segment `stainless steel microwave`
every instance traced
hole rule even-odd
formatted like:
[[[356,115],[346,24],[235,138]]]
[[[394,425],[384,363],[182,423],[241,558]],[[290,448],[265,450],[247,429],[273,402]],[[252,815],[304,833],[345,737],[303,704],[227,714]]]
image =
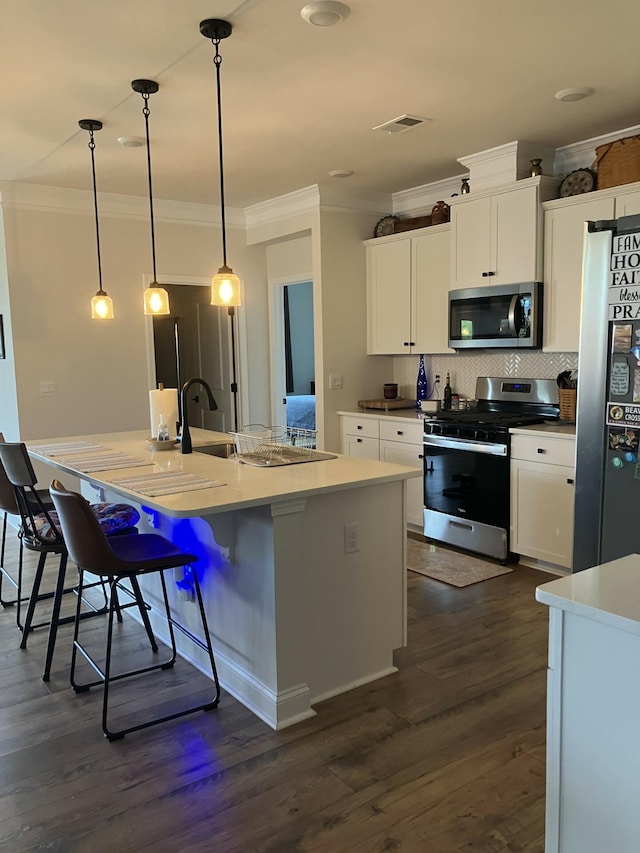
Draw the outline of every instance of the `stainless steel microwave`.
[[[542,343],[542,303],[543,287],[541,281],[455,290],[449,292],[449,347],[455,349],[488,348],[540,348]]]

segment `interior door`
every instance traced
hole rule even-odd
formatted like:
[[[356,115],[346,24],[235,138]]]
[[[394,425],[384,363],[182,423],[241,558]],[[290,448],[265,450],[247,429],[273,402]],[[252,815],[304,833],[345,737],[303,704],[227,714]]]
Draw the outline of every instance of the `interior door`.
[[[224,432],[230,431],[232,422],[231,415],[232,409],[229,356],[229,318],[226,310],[210,305],[210,290],[207,286],[162,284],[169,293],[171,315],[153,318],[154,346],[156,373],[156,384],[162,383],[167,387],[181,389],[185,382],[194,377],[203,378],[210,387],[218,407],[217,411],[211,412],[208,407],[206,393],[197,385],[190,387],[187,400],[187,415],[190,426]]]

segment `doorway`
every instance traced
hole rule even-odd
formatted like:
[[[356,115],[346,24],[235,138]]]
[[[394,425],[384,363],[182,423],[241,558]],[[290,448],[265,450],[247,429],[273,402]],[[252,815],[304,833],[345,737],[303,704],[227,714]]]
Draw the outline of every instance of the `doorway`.
[[[210,280],[187,278],[177,283],[173,276],[173,283],[162,283],[169,295],[171,315],[148,318],[148,347],[150,387],[155,388],[160,383],[169,388],[177,388],[179,393],[185,381],[198,376],[209,384],[218,408],[211,413],[206,402],[206,394],[196,385],[190,389],[187,402],[188,422],[192,426],[226,433],[234,428],[231,370],[231,345],[230,322],[227,310],[210,305]],[[239,375],[243,361],[240,357],[242,345],[236,354]],[[239,412],[242,403],[238,400]]]
[[[314,341],[313,282],[309,280],[281,279],[270,281],[270,327],[272,362],[272,424],[316,430],[315,360]]]

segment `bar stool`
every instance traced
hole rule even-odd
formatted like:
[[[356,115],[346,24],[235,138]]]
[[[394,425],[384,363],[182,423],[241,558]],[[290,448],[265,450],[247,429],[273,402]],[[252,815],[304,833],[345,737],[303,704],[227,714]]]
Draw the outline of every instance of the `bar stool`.
[[[9,443],[0,443],[0,461],[12,487],[21,522],[19,533],[21,546],[40,554],[28,602],[22,633],[20,648],[25,650],[29,633],[37,628],[49,626],[49,634],[43,676],[44,681],[49,681],[58,626],[73,621],[75,616],[60,618],[60,611],[63,595],[70,592],[77,593],[77,586],[65,587],[65,575],[68,555],[64,541],[59,529],[58,518],[50,502],[46,503],[36,487],[37,478],[24,443]],[[129,504],[92,504],[92,512],[97,522],[109,537],[137,533],[135,526],[140,517],[138,511]],[[47,556],[51,554],[59,556],[59,565],[54,592],[40,592]],[[53,599],[50,619],[34,624],[36,605],[46,599]],[[100,607],[93,607],[92,612],[83,614],[83,618],[108,612],[108,601],[104,584],[101,580],[85,587],[101,586],[104,592],[104,604]],[[18,580],[18,606],[22,596],[22,560],[20,560]],[[139,602],[133,602],[130,606],[139,606]]]
[[[8,478],[5,470],[0,461],[0,511],[3,515],[2,526],[2,535],[0,547],[0,605],[5,608],[11,607],[17,604],[16,611],[16,618],[18,626],[22,628],[20,617],[20,604],[28,598],[22,595],[22,569],[23,549],[22,540],[19,536],[19,546],[18,569],[17,575],[13,575],[6,567],[5,562],[8,519],[9,515],[19,516],[20,514],[13,487]],[[3,596],[3,580],[7,580],[16,591],[14,598]],[[48,509],[53,508],[47,490],[38,490],[38,495]],[[0,443],[4,443],[4,435],[0,431]]]
[[[78,567],[79,574],[78,617],[80,613],[85,570],[106,579],[112,592],[125,579],[134,584],[139,576],[157,573],[160,579],[164,606],[171,646],[169,658],[155,664],[115,675],[111,675],[112,663],[113,619],[115,610],[113,593],[110,600],[104,669],[99,665],[79,640],[80,619],[76,617],[71,667],[71,685],[77,693],[100,684],[104,684],[102,719],[102,731],[110,741],[124,737],[127,733],[139,730],[201,710],[207,711],[217,707],[220,697],[220,687],[197,572],[192,573],[204,637],[202,641],[172,618],[163,570],[194,564],[198,558],[181,550],[169,540],[157,534],[144,534],[107,540],[88,503],[80,494],[68,490],[56,479],[50,486],[50,494],[55,506],[69,555]],[[153,671],[172,668],[177,656],[174,628],[178,629],[192,640],[198,647],[207,652],[214,684],[214,695],[209,701],[137,724],[115,730],[109,728],[109,702],[110,686],[115,681]],[[76,681],[76,660],[78,651],[99,675],[99,680],[81,684]],[[152,651],[157,652],[159,647],[150,636]]]

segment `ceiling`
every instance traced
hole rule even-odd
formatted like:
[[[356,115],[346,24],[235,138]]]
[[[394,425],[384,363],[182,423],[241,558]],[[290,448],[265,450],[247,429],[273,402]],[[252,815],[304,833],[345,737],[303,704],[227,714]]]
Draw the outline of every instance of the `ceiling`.
[[[456,159],[518,139],[558,147],[638,124],[640,3],[635,0],[538,0],[535,4],[502,0],[348,0],[352,14],[336,27],[317,27],[304,22],[299,13],[306,0],[55,0],[2,0],[0,180],[91,189],[88,134],[77,127],[79,118],[102,119],[105,128],[95,135],[98,191],[147,195],[146,150],[120,147],[117,136],[144,135],[141,95],[131,92],[130,81],[142,77],[156,80],[161,88],[149,101],[154,195],[159,198],[218,204],[219,198],[214,46],[198,32],[201,19],[219,17],[233,22],[233,34],[221,44],[226,204],[243,207],[312,185],[340,181],[343,187],[392,193],[465,172]],[[429,123],[405,133],[391,134],[371,129],[404,113],[431,119]],[[593,87],[594,96],[567,104],[554,99],[555,91],[576,85]],[[354,170],[350,178],[332,179],[327,173],[337,169]]]

